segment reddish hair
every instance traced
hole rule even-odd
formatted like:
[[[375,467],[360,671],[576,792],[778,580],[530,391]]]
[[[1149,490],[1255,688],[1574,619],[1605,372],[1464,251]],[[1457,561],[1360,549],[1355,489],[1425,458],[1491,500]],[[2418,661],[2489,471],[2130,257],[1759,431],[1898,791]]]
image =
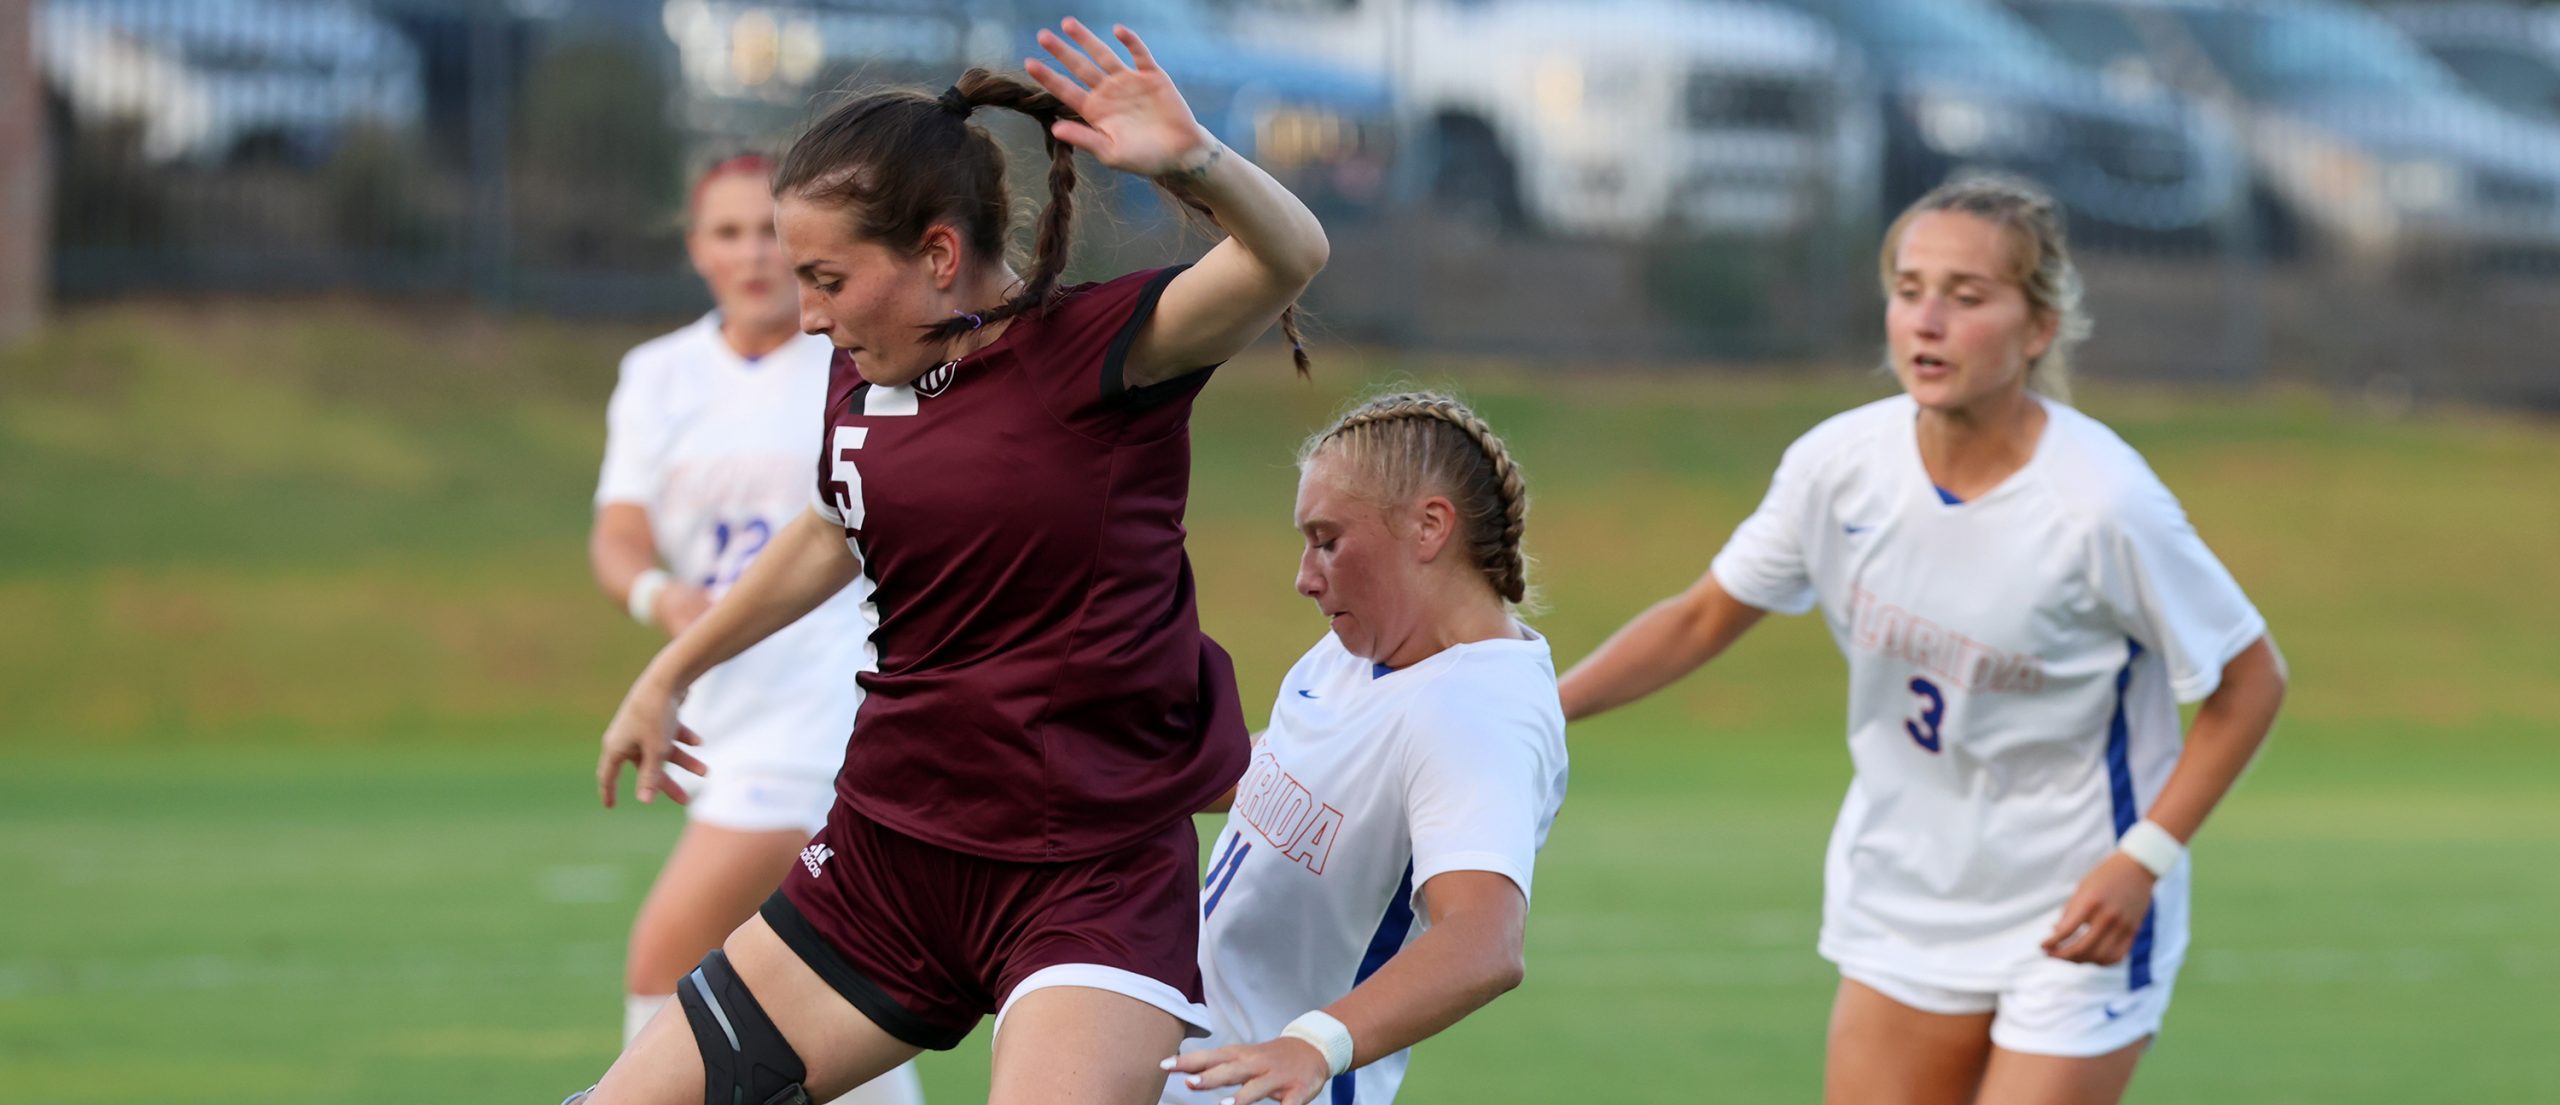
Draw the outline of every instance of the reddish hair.
[[[750,152],[729,157],[711,165],[698,176],[690,188],[685,209],[688,223],[697,214],[703,197],[709,185],[720,178],[733,175],[752,176],[763,181],[770,181],[776,167],[775,160],[764,154]]]

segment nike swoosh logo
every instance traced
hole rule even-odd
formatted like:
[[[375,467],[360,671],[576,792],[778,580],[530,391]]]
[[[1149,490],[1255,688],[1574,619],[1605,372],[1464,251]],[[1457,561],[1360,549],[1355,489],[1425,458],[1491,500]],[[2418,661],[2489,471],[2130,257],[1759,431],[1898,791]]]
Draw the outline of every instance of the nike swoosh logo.
[[[1844,534],[1852,536],[1858,535],[1868,531],[1873,527],[1869,526],[1864,526],[1844,524],[1843,527]]]
[[[1319,696],[1307,690],[1301,689],[1296,692],[1302,697],[1311,700],[1316,700]]]
[[[2110,1004],[2102,1007],[2102,1011],[2108,1021],[2112,1021],[2131,1011],[2132,1005],[2120,1008]]]

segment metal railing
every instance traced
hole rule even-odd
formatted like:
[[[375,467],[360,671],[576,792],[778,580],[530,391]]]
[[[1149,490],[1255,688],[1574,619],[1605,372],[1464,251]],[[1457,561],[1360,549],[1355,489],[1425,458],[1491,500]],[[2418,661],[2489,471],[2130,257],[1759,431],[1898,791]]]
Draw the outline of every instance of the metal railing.
[[[456,296],[511,310],[667,315],[701,302],[681,259],[678,212],[689,167],[745,144],[777,145],[838,90],[871,81],[941,83],[970,63],[1009,67],[1030,50],[1030,30],[1070,11],[1147,33],[1206,123],[1319,206],[1337,249],[1311,304],[1321,327],[1357,340],[1538,359],[1613,357],[1865,358],[1879,344],[1876,237],[1898,207],[1949,174],[1990,167],[2038,178],[2069,208],[2101,329],[2085,359],[2099,374],[2246,381],[2277,371],[2378,393],[2559,405],[2560,242],[2560,122],[2489,100],[2408,35],[2353,7],[2303,0],[2299,21],[2231,26],[2222,0],[2055,4],[2044,0],[990,0],[36,0],[32,36],[54,161],[52,285],[67,300],[166,290],[251,294],[336,290]],[[1164,210],[1140,188],[1098,180],[1079,256],[1091,272],[1177,249]],[[2415,83],[2404,97],[2294,94],[2286,57],[2306,51],[2346,77]],[[1027,147],[1029,131],[997,118],[1008,140]],[[2113,11],[2114,32],[2072,22]]]

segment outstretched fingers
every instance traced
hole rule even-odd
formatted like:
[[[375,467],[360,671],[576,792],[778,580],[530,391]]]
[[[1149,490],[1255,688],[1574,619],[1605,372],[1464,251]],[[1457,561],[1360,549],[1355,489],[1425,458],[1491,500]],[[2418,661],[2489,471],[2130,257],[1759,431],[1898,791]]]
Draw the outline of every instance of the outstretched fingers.
[[[1036,34],[1036,41],[1068,74],[1088,88],[1102,83],[1109,76],[1086,52],[1051,30],[1043,29]]]
[[[600,757],[596,771],[597,784],[602,805],[608,809],[615,808],[620,768],[629,757],[618,750],[609,748]]]
[[[1062,119],[1051,125],[1050,131],[1060,141],[1107,161],[1107,154],[1111,144],[1109,138],[1100,131],[1082,122]]]
[[[1302,1105],[1325,1080],[1320,1058],[1307,1044],[1282,1045],[1274,1041],[1258,1045],[1238,1045],[1181,1054],[1161,1062],[1161,1068],[1181,1077],[1188,1088],[1206,1093],[1233,1087],[1228,1094],[1220,1098],[1220,1105],[1247,1105],[1264,1099],[1286,1105]],[[1313,1059],[1318,1065],[1311,1071],[1285,1069],[1289,1059]],[[1276,1048],[1296,1047],[1305,1049],[1304,1057]]]
[[[1232,1046],[1182,1053],[1164,1061],[1159,1065],[1168,1072],[1188,1076],[1183,1080],[1194,1089],[1216,1088],[1238,1084],[1250,1076],[1250,1071],[1237,1060],[1243,1053],[1243,1047]]]
[[[682,751],[676,742],[686,730],[678,725],[676,739],[644,744],[639,753],[638,794],[643,805],[653,802],[657,794],[664,792],[680,806],[689,802],[689,794],[669,777],[665,769],[669,761],[700,763],[689,754]]]
[[[1143,71],[1161,68],[1136,32],[1124,25],[1115,25],[1113,31],[1114,37],[1128,49],[1133,60],[1135,68]]]
[[[641,778],[640,791],[643,803],[651,802],[657,794],[663,793],[679,806],[689,803],[689,795],[665,770],[665,760],[656,763],[644,766],[640,773]]]
[[[1086,53],[1090,54],[1095,64],[1106,74],[1121,72],[1128,68],[1114,48],[1079,20],[1069,17],[1062,22],[1063,29]]]
[[[1069,110],[1081,114],[1087,94],[1085,88],[1057,69],[1036,59],[1026,58],[1023,63],[1025,70],[1035,81],[1059,100]]]
[[[707,766],[693,754],[679,748],[671,749],[666,762],[694,773],[699,776],[709,774]]]

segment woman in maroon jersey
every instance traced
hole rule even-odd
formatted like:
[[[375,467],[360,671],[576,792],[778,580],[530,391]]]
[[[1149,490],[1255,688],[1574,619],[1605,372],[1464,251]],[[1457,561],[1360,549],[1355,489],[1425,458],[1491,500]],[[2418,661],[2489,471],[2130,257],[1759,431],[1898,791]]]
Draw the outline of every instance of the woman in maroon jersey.
[[[875,584],[877,656],[830,818],[779,892],[680,988],[684,1016],[661,1012],[589,1095],[594,1105],[823,1101],[930,1048],[951,1048],[987,1013],[996,1013],[991,1102],[1139,1104],[1163,1087],[1158,1059],[1205,1029],[1196,959],[1196,842],[1189,818],[1239,777],[1248,744],[1227,656],[1199,630],[1181,525],[1189,478],[1187,411],[1209,373],[1284,317],[1328,256],[1323,230],[1300,201],[1205,131],[1134,32],[1114,28],[1130,58],[1072,19],[1039,39],[1057,64],[1025,63],[1042,90],[976,69],[940,96],[884,91],[842,104],[802,135],[776,174],[777,226],[802,285],[802,324],[838,347],[812,510],[776,536],[741,582],[643,672],[605,735],[598,782],[609,805],[623,764],[637,764],[641,800],[668,792],[664,763],[687,764],[672,707],[692,678],[785,625],[861,575]],[[1062,289],[1077,149],[1108,167],[1165,183],[1229,235],[1195,264]],[[1025,272],[1010,267],[1003,153],[967,116],[984,106],[1031,114],[1047,130],[1049,198]]]

